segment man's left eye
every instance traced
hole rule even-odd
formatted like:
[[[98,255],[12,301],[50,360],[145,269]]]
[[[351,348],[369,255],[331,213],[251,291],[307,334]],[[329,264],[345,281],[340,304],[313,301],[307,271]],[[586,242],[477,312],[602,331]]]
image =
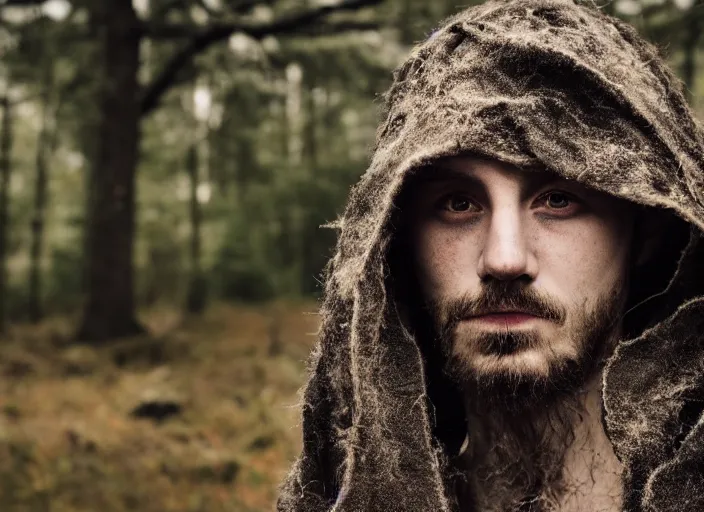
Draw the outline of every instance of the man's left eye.
[[[567,194],[560,192],[550,192],[544,196],[545,205],[552,209],[563,209],[569,207],[573,201]]]
[[[572,194],[558,190],[553,190],[544,193],[537,197],[533,204],[541,213],[551,216],[558,217],[569,217],[577,214],[582,211],[583,205],[580,199],[573,196]]]

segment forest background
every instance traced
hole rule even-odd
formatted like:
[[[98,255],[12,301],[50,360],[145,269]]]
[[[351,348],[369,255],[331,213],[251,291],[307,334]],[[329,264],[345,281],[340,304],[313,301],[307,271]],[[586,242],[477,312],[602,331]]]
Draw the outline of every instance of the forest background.
[[[320,227],[338,218],[350,187],[366,168],[380,112],[380,96],[390,83],[391,72],[414,45],[428,37],[440,21],[468,4],[439,0],[0,0],[0,455],[0,509],[4,511],[244,511],[273,509],[277,485],[300,448],[298,395],[317,324],[315,301],[321,291],[320,275],[334,245],[335,231]],[[703,0],[613,0],[601,8],[628,21],[661,49],[685,84],[690,101],[701,119],[704,12]]]

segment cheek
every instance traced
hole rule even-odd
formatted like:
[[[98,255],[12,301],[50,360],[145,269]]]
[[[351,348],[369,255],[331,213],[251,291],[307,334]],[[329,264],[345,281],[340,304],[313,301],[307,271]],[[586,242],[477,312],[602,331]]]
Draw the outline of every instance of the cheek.
[[[547,281],[567,300],[578,306],[593,302],[612,290],[622,282],[626,276],[630,242],[628,234],[625,230],[594,220],[582,224],[576,229],[572,229],[559,233],[545,233],[541,236],[539,262],[543,281]]]
[[[435,298],[461,295],[470,289],[476,279],[477,242],[468,235],[466,230],[459,229],[455,230],[440,229],[431,225],[420,225],[414,240],[414,256],[416,272],[423,292],[426,297]]]

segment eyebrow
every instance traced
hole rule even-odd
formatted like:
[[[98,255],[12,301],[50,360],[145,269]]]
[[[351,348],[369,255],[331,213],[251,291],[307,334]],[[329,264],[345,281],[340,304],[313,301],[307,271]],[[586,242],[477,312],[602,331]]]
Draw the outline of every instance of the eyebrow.
[[[439,184],[446,182],[460,182],[474,188],[480,189],[483,193],[487,193],[486,187],[483,181],[462,171],[437,164],[432,164],[424,167],[419,173],[419,182],[426,185]],[[537,171],[526,170],[525,174],[531,178],[522,182],[521,191],[521,200],[525,200],[541,188],[553,182],[559,181],[565,179],[554,173],[549,171]]]
[[[483,183],[479,179],[464,172],[454,169],[442,166],[437,164],[433,164],[424,167],[419,173],[419,182],[426,184],[432,184],[450,181],[459,181],[482,187]]]

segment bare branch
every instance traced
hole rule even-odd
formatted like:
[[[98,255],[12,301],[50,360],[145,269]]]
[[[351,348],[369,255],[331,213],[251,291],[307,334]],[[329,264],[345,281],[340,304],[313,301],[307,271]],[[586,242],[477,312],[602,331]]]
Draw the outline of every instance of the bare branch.
[[[145,115],[151,112],[158,104],[160,98],[172,85],[179,71],[198,54],[217,42],[227,39],[236,32],[242,32],[258,40],[270,35],[292,34],[305,28],[332,13],[348,10],[356,10],[361,8],[380,4],[384,0],[348,0],[339,4],[324,6],[301,13],[280,18],[268,24],[258,25],[247,25],[225,24],[210,27],[198,34],[194,35],[190,41],[167,62],[158,76],[145,88],[141,103],[141,114]],[[150,28],[147,23],[144,27],[148,35]],[[167,28],[163,26],[162,33],[168,32]]]
[[[246,14],[258,5],[264,5],[271,6],[278,0],[243,0],[235,2],[225,2],[223,12],[215,11],[202,0],[194,0],[196,4],[200,7],[212,17],[216,17],[233,14],[240,15]],[[171,0],[155,13],[156,15],[150,17],[153,19],[158,19],[169,13],[170,11],[178,8],[183,9],[187,9],[190,5],[189,0]]]
[[[153,39],[159,40],[195,38],[203,37],[212,32],[232,34],[239,33],[251,35],[252,25],[232,23],[214,23],[205,28],[188,24],[164,24],[150,23],[147,36]],[[298,28],[291,36],[329,35],[337,32],[375,30],[380,29],[380,24],[376,22],[362,22],[350,20],[346,21],[332,22],[309,25]]]
[[[266,5],[270,7],[277,1],[275,0],[244,0],[237,2],[227,2],[227,10],[231,13],[241,14],[245,14],[252,10],[255,7],[259,5]]]
[[[169,14],[173,10],[179,8],[187,8],[187,6],[184,2],[184,0],[172,0],[164,4],[150,16],[157,18],[163,17]]]
[[[20,7],[25,7],[38,6],[43,4],[48,0],[0,0],[0,9],[10,6],[13,7],[15,6]]]
[[[341,21],[340,21],[338,22],[331,22],[311,25],[301,28],[289,36],[293,37],[304,36],[304,37],[315,36],[335,35],[346,32],[363,31],[373,31],[381,29],[381,24],[377,22]]]
[[[217,32],[230,30],[234,33],[242,30],[244,25],[230,23],[232,24],[217,23],[219,22],[209,23],[206,28],[189,23],[174,23],[164,24],[156,22],[149,22],[143,25],[143,34],[151,39],[161,40],[190,38],[195,39],[202,37],[209,33],[217,31]]]

